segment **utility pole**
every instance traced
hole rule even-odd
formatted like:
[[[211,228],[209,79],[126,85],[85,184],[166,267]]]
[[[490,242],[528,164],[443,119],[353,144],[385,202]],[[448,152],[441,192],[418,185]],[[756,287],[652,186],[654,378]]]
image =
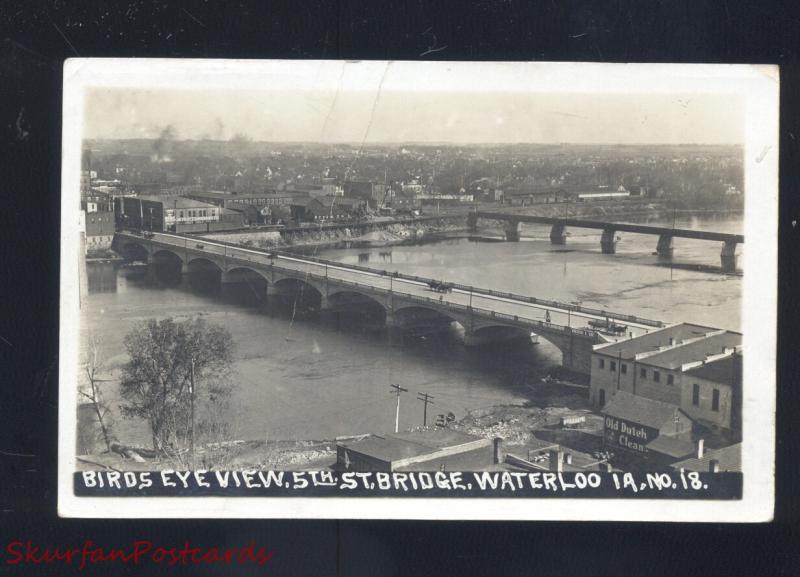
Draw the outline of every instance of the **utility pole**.
[[[194,403],[195,392],[194,373],[194,358],[191,359],[190,378],[190,415],[191,420],[190,429],[190,446],[191,466],[192,470],[195,470],[195,426]]]
[[[395,429],[395,433],[399,433],[399,422],[400,400],[400,394],[403,392],[408,392],[408,389],[402,387],[398,384],[390,384],[390,386],[394,391],[396,395],[396,410]]]
[[[428,404],[434,404],[432,400],[434,397],[426,393],[417,393],[417,400],[423,401],[424,405],[423,420],[423,426],[426,427],[427,425],[427,408]]]

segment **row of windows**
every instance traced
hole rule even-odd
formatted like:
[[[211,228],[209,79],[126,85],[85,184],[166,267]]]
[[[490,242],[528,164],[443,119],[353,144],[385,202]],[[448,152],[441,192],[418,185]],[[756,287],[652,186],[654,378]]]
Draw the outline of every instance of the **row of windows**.
[[[285,204],[287,199],[282,198],[258,198],[254,199],[234,199],[230,200],[230,204],[238,204],[257,205],[264,206],[262,205]]]
[[[661,383],[661,373],[657,370],[653,370],[652,375],[652,380],[657,383]],[[640,367],[640,371],[639,375],[641,379],[648,379],[648,370],[644,367]],[[609,363],[609,370],[612,372],[616,372],[617,368],[617,363],[612,359]],[[620,374],[627,374],[627,363],[620,363]],[[674,385],[674,375],[670,374],[667,374],[667,385]],[[598,366],[601,370],[605,368],[605,360],[601,357],[598,361]]]
[[[712,400],[711,409],[714,413],[719,411],[720,397],[720,393],[719,389],[712,389]],[[700,387],[697,383],[693,384],[692,397],[692,402],[693,406],[700,407]]]
[[[190,210],[186,211],[182,210],[179,211],[179,218],[185,218],[185,213],[190,218],[214,216],[214,211],[206,209],[199,209],[195,210]]]

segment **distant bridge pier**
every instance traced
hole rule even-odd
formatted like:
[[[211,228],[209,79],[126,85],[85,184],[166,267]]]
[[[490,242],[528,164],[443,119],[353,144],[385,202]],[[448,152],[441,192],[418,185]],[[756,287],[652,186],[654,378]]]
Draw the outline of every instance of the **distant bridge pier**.
[[[672,258],[674,250],[673,247],[673,236],[670,234],[661,234],[659,237],[656,250],[659,258],[666,260],[668,260]]]
[[[477,223],[478,225],[478,214],[474,212],[470,212],[467,217],[467,226],[468,232],[472,233],[476,233],[478,228]]]
[[[736,255],[736,251],[738,243],[735,241],[725,241],[722,247],[720,256],[721,260],[721,267],[724,272],[735,272],[737,268],[738,255]]]
[[[604,229],[601,236],[601,250],[603,254],[615,254],[617,241],[616,236],[616,231],[613,229]]]
[[[508,220],[505,229],[505,235],[507,241],[516,242],[520,240],[520,222],[515,220]]]
[[[556,245],[566,245],[566,228],[564,224],[560,223],[553,224],[551,229],[550,236],[551,244]]]

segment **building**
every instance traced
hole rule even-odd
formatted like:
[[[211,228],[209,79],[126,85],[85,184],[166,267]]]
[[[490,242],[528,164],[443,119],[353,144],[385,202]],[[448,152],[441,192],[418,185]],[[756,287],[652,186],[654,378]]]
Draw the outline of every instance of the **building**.
[[[619,390],[601,411],[604,421],[604,448],[615,454],[617,462],[633,462],[644,459],[652,466],[666,465],[686,457],[695,451],[695,446],[691,440],[693,425],[691,418],[676,405],[639,396]]]
[[[684,372],[681,405],[694,420],[713,429],[737,432],[741,432],[742,382],[742,352],[738,351],[732,355],[724,356],[704,362]]]
[[[227,210],[217,205],[191,198],[179,197],[141,196],[137,197],[116,198],[115,209],[117,223],[122,227],[144,230],[178,232],[208,232],[218,230],[230,230],[242,227],[241,214]]]
[[[723,429],[735,430],[740,428],[741,386],[741,334],[688,323],[682,323],[660,329],[641,336],[608,344],[595,345],[592,355],[590,398],[593,404],[601,408],[618,393],[622,392],[678,406],[688,415],[699,422]],[[737,354],[740,360],[729,360]],[[737,373],[734,363],[740,363]]]
[[[670,466],[676,470],[718,473],[719,472],[741,472],[741,442],[728,446],[716,449],[710,449],[704,451],[701,444],[697,454],[689,458],[674,463]]]
[[[597,191],[581,192],[577,194],[577,201],[580,202],[607,201],[616,200],[623,200],[630,197],[630,192],[619,186],[619,189],[615,190]]]
[[[289,206],[297,200],[303,198],[308,198],[308,195],[300,192],[268,190],[261,193],[255,193],[241,194],[218,191],[211,191],[193,192],[186,195],[186,197],[222,207],[226,209],[233,209],[242,208],[246,206],[254,206],[259,210],[265,207],[280,206]]]
[[[331,190],[330,186],[326,189],[325,185],[321,184],[307,184],[291,183],[286,186],[287,191],[299,193],[312,197],[319,197],[326,196]]]
[[[363,215],[366,211],[367,201],[361,199],[353,198],[325,196],[311,198],[305,205],[304,210],[304,221],[323,222],[342,220],[351,220]]]
[[[325,196],[344,196],[344,188],[338,184],[337,179],[332,177],[323,177],[321,180],[322,191]]]
[[[112,244],[115,231],[115,220],[113,211],[103,210],[95,210],[93,211],[84,213],[85,241],[85,247],[87,254],[96,251],[102,251],[110,249]]]
[[[500,458],[497,448],[499,444],[487,439],[470,435],[444,428],[380,435],[372,435],[360,440],[349,442],[337,441],[337,456],[336,469],[343,471],[435,471],[444,470],[459,471],[482,470],[497,464]]]
[[[387,188],[384,184],[371,181],[346,181],[344,184],[344,196],[348,198],[357,198],[367,201],[369,207],[374,209],[383,204],[387,194]]]
[[[549,187],[531,187],[515,188],[507,188],[503,194],[503,202],[508,205],[515,206],[528,206],[534,204],[543,204],[573,201],[574,195],[563,188]]]

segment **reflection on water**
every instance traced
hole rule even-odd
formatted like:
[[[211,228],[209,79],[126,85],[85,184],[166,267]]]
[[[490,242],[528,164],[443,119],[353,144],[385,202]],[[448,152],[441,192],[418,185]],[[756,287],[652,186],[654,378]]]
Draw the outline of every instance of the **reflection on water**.
[[[104,260],[100,261],[92,261],[86,263],[87,283],[89,293],[115,292],[117,289],[117,280],[115,263],[113,261]]]
[[[230,418],[236,438],[321,438],[393,429],[395,402],[388,384],[399,383],[411,392],[401,397],[401,428],[422,424],[422,404],[414,399],[419,391],[435,396],[434,414],[452,412],[460,417],[469,409],[527,401],[540,380],[560,363],[559,350],[543,340],[537,345],[520,341],[466,350],[454,330],[436,331],[405,339],[384,330],[380,317],[357,302],[339,303],[343,310],[354,306],[361,314],[305,315],[289,301],[273,299],[267,308],[262,287],[254,285],[221,295],[206,288],[205,293],[185,287],[148,285],[141,269],[118,269],[111,263],[87,263],[90,290],[81,309],[83,340],[91,332],[97,336],[113,376],[125,360],[123,338],[137,322],[153,317],[187,318],[196,315],[229,328],[237,345],[234,381],[238,385],[231,404]],[[547,227],[531,227],[527,238],[517,243],[477,243],[461,238],[428,245],[322,250],[319,256],[467,284],[584,304],[669,321],[690,321],[737,330],[739,326],[742,279],[710,272],[658,266],[653,253],[657,237],[623,234],[616,255],[600,255],[598,234],[575,231],[564,248],[551,246]],[[676,239],[675,262],[712,265],[719,256],[718,243]],[[117,417],[118,436],[131,443],[149,443],[144,425]],[[710,228],[723,231],[718,220]]]

